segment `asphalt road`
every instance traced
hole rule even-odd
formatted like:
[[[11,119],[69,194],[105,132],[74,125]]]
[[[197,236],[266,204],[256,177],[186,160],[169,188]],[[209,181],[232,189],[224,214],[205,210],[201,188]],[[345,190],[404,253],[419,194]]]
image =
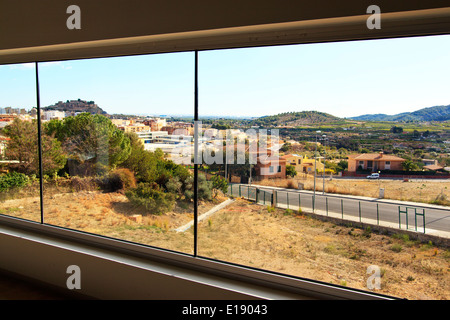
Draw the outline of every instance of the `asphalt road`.
[[[346,195],[315,193],[315,201],[313,209],[313,203],[314,195],[312,191],[303,191],[292,189],[286,190],[286,189],[257,186],[260,190],[258,193],[258,203],[270,205],[273,191],[277,190],[277,207],[288,208],[298,211],[299,203],[303,211],[314,212],[318,214],[323,214],[335,217],[389,226],[395,228],[406,229],[420,232],[424,232],[424,220],[425,222],[425,233],[433,233],[446,232],[450,234],[450,208],[448,207],[406,202],[384,199],[376,199],[360,197],[354,197]],[[256,200],[256,186],[241,185],[241,196]],[[233,187],[233,195],[239,196],[239,185],[235,184]]]

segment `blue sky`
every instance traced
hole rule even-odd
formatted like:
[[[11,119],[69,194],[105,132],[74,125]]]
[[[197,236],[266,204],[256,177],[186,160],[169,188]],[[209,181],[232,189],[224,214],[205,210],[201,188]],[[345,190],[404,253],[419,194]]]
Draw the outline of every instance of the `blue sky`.
[[[450,36],[440,36],[315,44],[204,51],[199,53],[199,115],[234,116],[260,116],[292,111],[315,110],[329,113],[341,117],[347,117],[370,113],[394,114],[437,105],[450,104],[449,76],[450,72]],[[194,54],[190,52],[42,63],[39,67],[41,106],[51,105],[58,101],[75,99],[92,100],[109,113],[146,114],[164,115],[175,114],[193,115],[193,100]],[[0,65],[0,107],[8,106],[29,108],[36,105],[34,64]]]

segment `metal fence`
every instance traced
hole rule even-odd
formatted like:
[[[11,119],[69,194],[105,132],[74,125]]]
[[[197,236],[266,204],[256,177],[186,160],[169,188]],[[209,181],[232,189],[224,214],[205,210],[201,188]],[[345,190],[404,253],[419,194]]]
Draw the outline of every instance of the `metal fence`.
[[[392,203],[380,202],[373,200],[365,200],[354,197],[338,195],[323,194],[322,192],[302,191],[298,190],[292,191],[265,188],[261,186],[237,184],[231,184],[229,187],[229,194],[236,197],[241,197],[255,202],[259,204],[298,211],[324,215],[332,217],[374,225],[381,225],[396,228],[426,233],[426,209],[418,207],[404,206]]]

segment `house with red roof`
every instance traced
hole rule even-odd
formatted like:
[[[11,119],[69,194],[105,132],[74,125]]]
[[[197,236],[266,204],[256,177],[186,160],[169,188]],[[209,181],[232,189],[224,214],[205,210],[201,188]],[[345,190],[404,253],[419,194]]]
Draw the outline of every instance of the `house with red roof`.
[[[348,157],[348,172],[355,172],[359,169],[375,172],[383,170],[403,170],[402,163],[406,160],[402,158],[392,155],[388,155],[381,152],[379,153],[369,153],[350,155]]]

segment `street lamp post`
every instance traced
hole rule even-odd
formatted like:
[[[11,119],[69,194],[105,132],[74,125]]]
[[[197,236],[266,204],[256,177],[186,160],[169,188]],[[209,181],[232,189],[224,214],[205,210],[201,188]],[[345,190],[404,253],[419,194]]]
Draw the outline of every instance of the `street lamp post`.
[[[316,131],[315,140],[315,145],[314,162],[314,183],[313,200],[313,213],[315,210],[315,202],[316,184],[316,170],[317,152],[317,134],[322,132],[320,131]]]
[[[322,172],[323,180],[323,190],[322,194],[325,194],[325,169],[326,153],[326,136],[325,134],[321,137],[323,137],[324,145],[324,155],[323,168]]]

